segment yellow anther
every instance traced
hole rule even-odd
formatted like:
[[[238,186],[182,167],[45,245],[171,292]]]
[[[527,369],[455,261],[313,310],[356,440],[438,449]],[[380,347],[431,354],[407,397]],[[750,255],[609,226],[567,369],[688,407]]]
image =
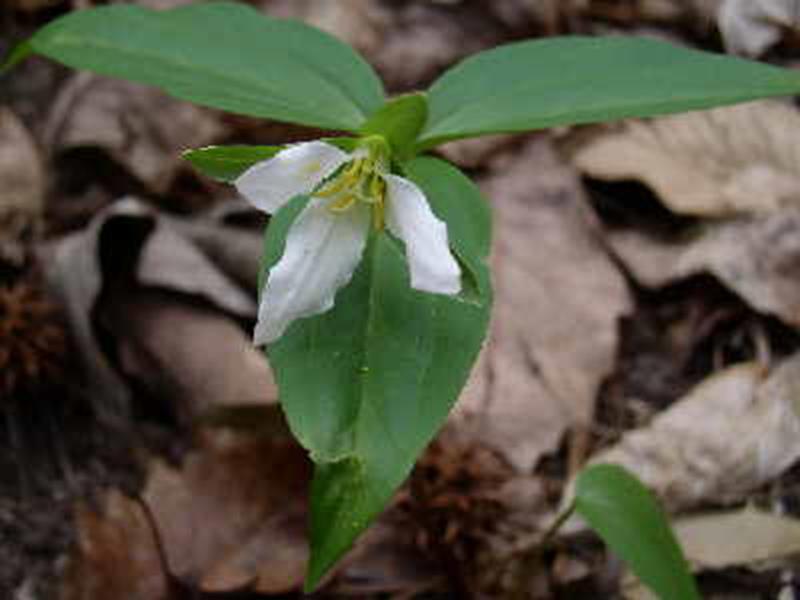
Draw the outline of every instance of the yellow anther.
[[[355,195],[351,193],[348,193],[341,196],[328,206],[328,209],[334,212],[343,212],[347,210],[353,206],[357,199]]]
[[[315,196],[325,198],[334,196],[349,187],[349,183],[346,178],[342,176],[339,176],[332,181],[322,187],[314,193]]]
[[[320,198],[330,198],[331,202],[326,206],[331,212],[341,213],[350,209],[358,202],[363,202],[371,206],[372,216],[372,222],[375,229],[382,230],[385,224],[384,209],[384,200],[386,192],[386,186],[382,173],[382,145],[375,143],[368,145],[371,154],[366,156],[362,155],[350,162],[332,179],[322,186],[313,195]]]

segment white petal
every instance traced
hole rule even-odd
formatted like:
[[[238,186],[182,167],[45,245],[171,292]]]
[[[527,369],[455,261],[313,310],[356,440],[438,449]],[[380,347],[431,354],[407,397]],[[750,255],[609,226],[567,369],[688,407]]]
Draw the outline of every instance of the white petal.
[[[452,295],[460,292],[460,267],[450,252],[446,224],[434,215],[422,191],[412,182],[401,177],[393,175],[385,175],[387,186],[386,223],[390,232],[405,242],[411,281],[411,287],[423,291]]]
[[[348,154],[333,145],[319,141],[312,141],[293,145],[280,152],[270,159],[254,164],[234,181],[237,191],[257,208],[268,213],[274,213],[295,196],[310,193],[322,180],[330,175],[349,158]]]
[[[284,252],[278,263],[270,270],[262,296],[253,340],[258,345],[269,343],[279,338],[294,320],[324,312],[333,307],[336,291],[348,283],[361,258],[368,234],[370,214],[366,207],[358,206],[343,213],[333,213],[326,206],[329,202],[313,198],[289,229]]]

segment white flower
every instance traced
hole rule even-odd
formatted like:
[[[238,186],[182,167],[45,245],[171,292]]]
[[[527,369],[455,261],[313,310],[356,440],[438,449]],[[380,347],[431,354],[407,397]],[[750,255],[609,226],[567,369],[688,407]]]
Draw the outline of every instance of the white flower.
[[[446,225],[434,215],[422,191],[411,181],[389,173],[387,153],[383,141],[372,143],[369,138],[351,155],[326,142],[316,141],[292,145],[270,159],[253,165],[234,181],[239,192],[257,208],[268,213],[274,213],[295,196],[305,193],[312,196],[289,230],[283,255],[270,271],[262,294],[253,341],[259,345],[277,340],[294,320],[325,312],[333,306],[336,292],[349,282],[361,259],[371,226],[387,230],[405,243],[411,286],[417,290],[451,295],[460,292],[460,269],[449,248]]]

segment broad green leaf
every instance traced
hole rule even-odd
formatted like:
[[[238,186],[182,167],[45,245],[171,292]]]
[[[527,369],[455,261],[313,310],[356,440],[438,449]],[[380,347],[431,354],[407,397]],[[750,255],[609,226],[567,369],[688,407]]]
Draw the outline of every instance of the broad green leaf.
[[[384,101],[381,83],[366,62],[348,46],[325,33],[295,21],[267,18],[243,3],[229,2],[193,3],[173,10],[155,11],[132,5],[116,5],[73,12],[52,22],[40,30],[11,57],[16,63],[27,51],[35,52],[70,66],[160,87],[176,97],[237,113],[332,129],[357,130]]]
[[[389,101],[380,109],[370,117],[366,124],[362,128],[362,133],[366,135],[375,134],[383,136],[388,142],[392,150],[394,156],[401,160],[409,159],[413,155],[415,142],[427,119],[427,106],[425,95],[421,93],[415,93],[400,96]]]
[[[231,145],[229,146],[211,146],[185,151],[182,156],[188,161],[199,171],[205,175],[223,182],[232,182],[248,168],[256,163],[269,159],[282,150],[285,146],[249,146]],[[337,138],[327,138],[323,140],[335,145],[348,152],[354,150],[356,138],[339,137]]]
[[[484,201],[469,180],[441,161],[421,158],[409,164],[409,172],[426,193],[436,214],[446,219],[459,215],[448,228],[452,244],[477,273],[483,295],[473,302],[411,290],[402,247],[384,232],[372,235],[361,264],[350,283],[337,294],[335,306],[326,313],[293,323],[284,336],[266,349],[281,391],[282,403],[293,432],[310,453],[317,466],[312,492],[312,553],[307,580],[310,589],[352,544],[355,538],[379,514],[409,472],[415,460],[446,417],[465,382],[485,336],[491,299],[486,266],[490,224]],[[269,227],[266,240],[265,265],[266,269],[280,256],[288,228],[303,204],[299,198],[277,213]]]
[[[0,76],[11,69],[33,52],[28,41],[16,45],[0,64]]]
[[[773,96],[794,94],[800,91],[800,73],[732,57],[687,49],[651,39],[619,36],[615,37],[563,37],[513,43],[473,55],[443,74],[428,91],[429,119],[419,141],[420,149],[428,148],[448,140],[494,133],[539,129],[557,125],[595,122],[628,117],[640,117],[699,109]]]
[[[663,600],[701,600],[698,591],[685,559],[664,514],[650,492],[634,477],[621,467],[614,465],[595,465],[587,468],[578,476],[576,484],[575,509],[603,539],[615,553],[626,561],[634,573]]]

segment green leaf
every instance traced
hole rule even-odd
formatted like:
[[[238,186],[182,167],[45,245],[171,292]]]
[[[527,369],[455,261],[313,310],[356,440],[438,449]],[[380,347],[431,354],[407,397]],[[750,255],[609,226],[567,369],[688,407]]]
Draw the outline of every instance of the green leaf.
[[[203,174],[222,182],[232,182],[248,168],[256,163],[271,158],[285,147],[283,146],[255,146],[231,145],[229,146],[211,146],[185,151],[182,156]],[[323,140],[349,152],[353,150],[357,140],[349,137],[338,137],[336,138],[324,138]]]
[[[514,43],[483,52],[468,58],[447,72],[433,84],[428,93],[429,119],[418,144],[424,149],[452,139],[502,132],[524,131],[559,125],[595,122],[628,117],[640,117],[699,109],[773,96],[793,94],[800,91],[800,73],[741,59],[687,49],[651,39],[621,37],[564,37]]]
[[[32,51],[29,42],[25,41],[16,45],[0,65],[0,75],[4,74],[26,58]]]
[[[116,5],[73,12],[52,22],[40,30],[12,58],[17,62],[28,51],[36,52],[70,66],[160,87],[176,97],[237,113],[332,129],[357,130],[384,101],[381,83],[366,62],[348,46],[325,33],[295,21],[267,18],[243,3],[211,2],[192,4],[171,10],[155,11],[131,5]]]
[[[415,142],[427,119],[427,104],[424,93],[415,93],[400,96],[390,100],[383,107],[373,114],[362,128],[362,134],[367,135],[374,134],[383,136],[388,142],[395,157],[402,161],[408,159],[413,155]]]
[[[638,480],[621,467],[614,465],[595,465],[587,468],[578,476],[576,484],[575,509],[618,555],[628,563],[633,572],[663,600],[700,600],[700,596],[685,559],[669,525],[668,520],[651,494]]]
[[[223,182],[230,182],[234,180],[253,164],[271,158],[281,150],[282,146],[210,146],[186,151],[182,155],[192,166],[205,175]]]
[[[306,585],[311,589],[380,512],[411,469],[416,458],[445,419],[466,380],[486,333],[491,300],[486,264],[490,225],[483,199],[468,179],[440,160],[420,159],[409,164],[409,172],[426,193],[434,211],[445,220],[459,215],[448,228],[452,244],[478,274],[483,294],[472,302],[446,296],[423,293],[410,288],[403,248],[384,232],[372,235],[364,256],[350,283],[337,294],[334,308],[320,315],[295,322],[281,338],[266,349],[280,388],[283,406],[294,434],[309,451],[317,466],[312,491],[311,528],[312,552]],[[281,255],[286,233],[304,202],[297,198],[274,216],[266,237],[265,268],[269,268]]]

